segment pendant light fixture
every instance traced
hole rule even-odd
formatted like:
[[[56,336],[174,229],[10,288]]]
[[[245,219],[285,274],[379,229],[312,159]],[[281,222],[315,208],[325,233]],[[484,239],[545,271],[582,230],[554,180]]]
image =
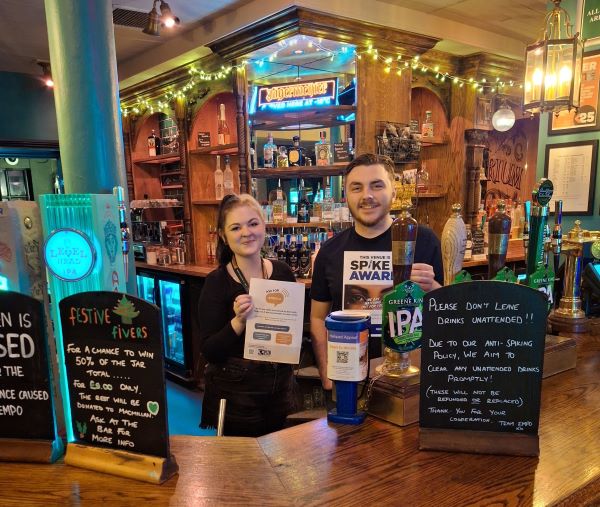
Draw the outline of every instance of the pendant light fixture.
[[[516,118],[514,112],[508,104],[507,100],[503,98],[499,107],[492,117],[492,123],[495,130],[502,132],[508,131],[514,126]]]
[[[153,6],[151,11],[149,12],[145,27],[142,31],[149,35],[156,36],[160,36],[160,27],[172,28],[173,27],[180,24],[180,19],[174,15],[168,3],[162,0],[153,0]],[[159,1],[160,1],[160,15],[156,6]]]
[[[579,106],[582,61],[584,44],[578,33],[572,36],[570,18],[566,10],[560,7],[561,0],[553,0],[554,8],[546,15],[541,34],[537,41],[526,48],[525,61],[526,67],[525,72],[523,106],[524,110],[534,113],[551,111],[556,113],[562,110],[569,110]]]

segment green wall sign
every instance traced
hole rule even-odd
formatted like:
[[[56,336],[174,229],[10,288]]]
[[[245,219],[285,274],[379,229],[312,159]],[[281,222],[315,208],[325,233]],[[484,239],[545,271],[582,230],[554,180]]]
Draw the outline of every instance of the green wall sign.
[[[581,35],[583,39],[587,40],[600,37],[600,0],[584,0],[583,4],[583,8],[581,30]]]

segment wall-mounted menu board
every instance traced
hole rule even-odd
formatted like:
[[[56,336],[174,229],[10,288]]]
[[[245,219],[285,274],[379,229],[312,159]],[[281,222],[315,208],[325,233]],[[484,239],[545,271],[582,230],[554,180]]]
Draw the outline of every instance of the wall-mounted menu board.
[[[431,292],[424,298],[420,401],[420,427],[427,428],[512,433],[533,435],[537,437],[546,324],[547,304],[544,295],[528,287],[506,282],[480,281],[451,285]]]
[[[42,302],[26,295],[14,292],[0,291],[0,438],[55,440],[55,429],[49,368],[47,357],[46,327],[44,320],[44,308]]]
[[[77,443],[116,449],[168,458],[169,451],[161,327],[158,307],[131,295],[114,292],[88,292],[72,295],[59,302],[63,336],[63,342],[71,411],[71,423]]]

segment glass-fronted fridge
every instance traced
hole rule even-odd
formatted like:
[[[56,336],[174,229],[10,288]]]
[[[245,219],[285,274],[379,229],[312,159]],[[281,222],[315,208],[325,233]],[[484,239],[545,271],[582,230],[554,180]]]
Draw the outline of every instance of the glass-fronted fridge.
[[[192,379],[192,367],[193,363],[191,339],[192,335],[189,306],[189,300],[185,278],[156,271],[149,271],[137,270],[137,285],[139,297],[157,305],[160,309],[164,346],[165,365],[168,372],[183,379],[188,381]]]

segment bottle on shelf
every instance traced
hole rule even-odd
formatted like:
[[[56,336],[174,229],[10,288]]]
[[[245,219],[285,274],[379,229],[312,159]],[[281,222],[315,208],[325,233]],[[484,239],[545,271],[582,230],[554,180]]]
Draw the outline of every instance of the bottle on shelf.
[[[288,264],[293,274],[298,277],[299,262],[298,249],[296,239],[296,235],[291,235],[291,240],[287,254],[287,258]]]
[[[310,277],[311,273],[311,251],[308,240],[308,237],[305,233],[302,237],[302,245],[299,250],[298,259],[299,268],[298,266],[299,276],[306,279]]]
[[[426,166],[425,162],[423,162],[420,169],[417,171],[416,180],[416,188],[419,193],[426,193],[429,188],[429,174],[427,170],[426,171]]]
[[[334,220],[334,215],[335,203],[331,191],[330,182],[329,178],[327,178],[322,206],[322,221],[329,221]]]
[[[225,158],[225,170],[223,174],[223,181],[224,195],[234,194],[233,173],[230,166],[230,158],[227,154],[224,158]]]
[[[296,134],[293,138],[293,146],[289,149],[288,155],[289,165],[294,166],[304,166],[304,161],[303,150],[300,145],[300,137]]]
[[[283,232],[279,237],[279,246],[276,253],[277,253],[277,260],[278,260],[287,264],[287,251],[285,243],[285,238],[283,234]]]
[[[472,251],[473,247],[472,232],[471,225],[469,224],[467,225],[466,226],[466,235],[465,250],[464,259],[465,261],[473,259],[472,258]]]
[[[288,157],[287,148],[283,145],[278,147],[277,152],[277,167],[289,167],[289,161]]]
[[[354,158],[355,152],[353,144],[353,140],[352,137],[348,137],[347,141],[348,143],[348,151],[349,159],[351,162]]]
[[[286,223],[287,207],[287,203],[284,197],[283,189],[281,187],[281,181],[279,178],[278,182],[278,186],[275,194],[275,198],[272,202],[273,223],[278,224],[282,224]]]
[[[300,181],[299,195],[297,207],[297,219],[298,223],[310,223],[310,216],[311,206],[305,191],[304,182],[302,178]]]
[[[149,156],[156,156],[161,154],[161,142],[160,138],[155,134],[155,130],[153,129],[151,134],[148,138],[148,152]]]
[[[253,140],[250,144],[249,152],[250,158],[250,162],[251,170],[255,170],[257,167],[256,153],[255,144]]]
[[[320,221],[322,218],[322,202],[323,202],[321,194],[320,181],[318,184],[317,191],[313,200],[312,211],[312,216],[318,218]]]
[[[224,174],[221,168],[220,157],[218,154],[216,157],[216,167],[214,175],[215,193],[215,198],[218,200],[222,200],[224,196]]]
[[[497,210],[490,219],[488,225],[488,236],[489,240],[488,245],[488,278],[493,279],[501,268],[505,267],[506,257],[511,226],[511,219],[505,210],[505,204],[504,200],[499,200],[497,204]]]
[[[266,142],[263,148],[263,167],[268,168],[273,168],[275,165],[275,153],[278,147],[274,143],[272,134],[268,132],[267,144]]]
[[[326,140],[326,131],[320,131],[320,141],[315,144],[315,152],[316,164],[314,165],[320,166],[324,166],[331,165],[331,153],[330,146]]]
[[[229,128],[226,120],[225,109],[225,104],[219,104],[218,125],[218,133],[217,131],[218,143],[220,145],[226,145],[231,143],[231,137]]]
[[[434,138],[434,125],[432,121],[432,111],[425,111],[425,119],[422,125],[422,138]]]
[[[411,216],[409,203],[403,203],[400,208],[401,212],[399,216],[393,221],[391,233],[392,237],[392,258],[394,286],[410,279],[414,256],[418,225],[417,221]]]

